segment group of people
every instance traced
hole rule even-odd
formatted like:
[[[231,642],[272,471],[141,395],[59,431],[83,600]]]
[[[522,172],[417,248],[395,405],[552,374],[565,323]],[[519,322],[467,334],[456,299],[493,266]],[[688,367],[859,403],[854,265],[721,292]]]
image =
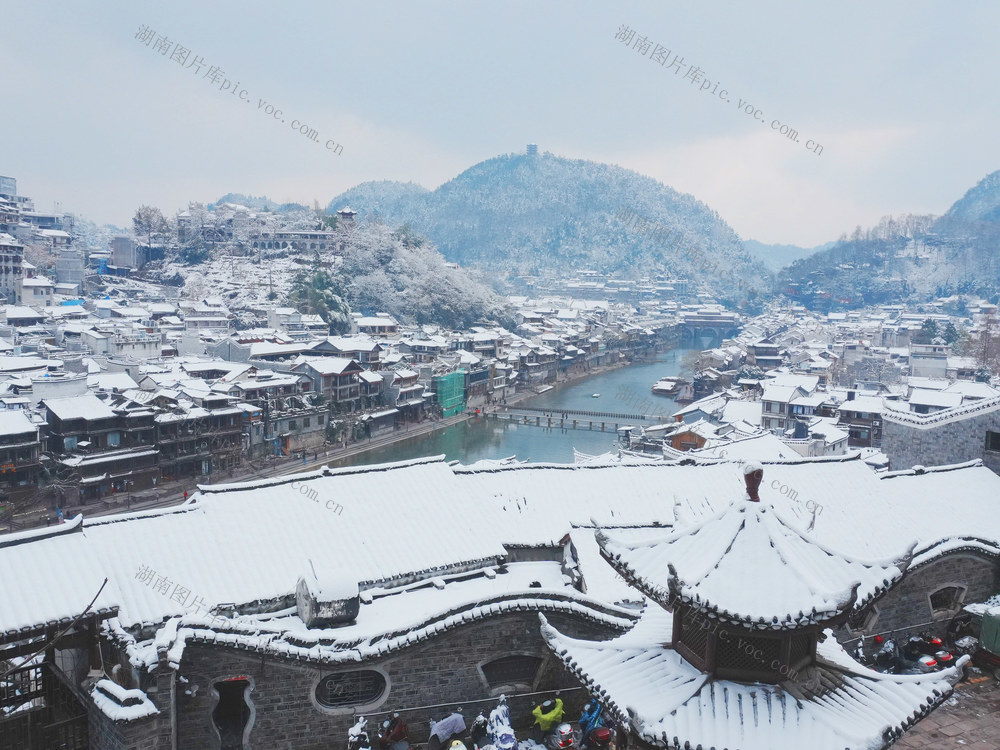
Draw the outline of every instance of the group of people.
[[[575,750],[577,743],[584,750],[625,750],[628,734],[626,728],[617,724],[603,709],[600,703],[592,700],[585,705],[578,721],[579,731],[574,730],[565,720],[565,706],[557,691],[554,697],[536,704],[531,712],[533,720],[529,735],[529,745],[541,746],[547,750]],[[510,715],[505,698],[501,696],[499,705],[491,712],[488,721],[481,712],[467,736],[465,718],[459,710],[438,721],[432,721],[427,750],[469,750],[468,739],[475,750],[516,750],[518,743],[510,726]]]

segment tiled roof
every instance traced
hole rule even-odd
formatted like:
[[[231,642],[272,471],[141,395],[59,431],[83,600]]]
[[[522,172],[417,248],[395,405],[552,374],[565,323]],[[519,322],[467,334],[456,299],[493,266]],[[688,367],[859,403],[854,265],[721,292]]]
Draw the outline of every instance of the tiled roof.
[[[737,500],[718,513],[697,523],[662,533],[660,537],[637,542],[617,539],[612,531],[599,533],[597,539],[611,565],[650,597],[671,608],[677,599],[722,621],[760,629],[790,629],[821,623],[870,602],[901,578],[910,560],[867,562],[845,557],[808,538],[782,520],[769,503]]]
[[[904,676],[880,674],[855,663],[831,636],[817,647],[817,666],[805,669],[792,681],[776,685],[718,680],[696,669],[668,645],[672,639],[672,616],[658,607],[649,607],[633,630],[610,641],[598,642],[568,638],[543,621],[543,637],[558,657],[621,721],[629,724],[644,741],[661,748],[693,747],[739,750],[871,750],[885,746],[952,694],[952,681],[960,676],[955,668],[927,675]]]

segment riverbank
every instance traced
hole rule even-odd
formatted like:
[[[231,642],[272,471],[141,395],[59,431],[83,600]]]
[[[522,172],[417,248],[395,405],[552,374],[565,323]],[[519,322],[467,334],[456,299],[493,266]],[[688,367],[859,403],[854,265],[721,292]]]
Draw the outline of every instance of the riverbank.
[[[237,483],[289,475],[318,469],[325,465],[340,467],[352,465],[360,457],[374,451],[384,451],[394,445],[439,433],[489,412],[540,397],[534,390],[527,388],[507,396],[503,402],[467,408],[465,412],[448,418],[411,423],[368,439],[341,445],[328,445],[324,450],[308,451],[304,462],[301,458],[271,457],[254,463],[267,463],[265,468],[224,476],[213,476],[210,481],[201,484]],[[188,479],[161,483],[155,491],[145,491],[134,496],[122,493],[85,506],[64,508],[65,517],[71,517],[80,511],[90,517],[172,506],[182,503],[198,489],[196,483]],[[644,358],[635,360],[621,359],[615,362],[569,373],[552,384],[553,388],[542,395],[551,398],[569,387],[599,376],[634,365],[640,365],[650,361]],[[49,525],[57,522],[52,511],[47,508],[38,508],[15,517],[19,527],[27,528]],[[662,351],[671,351],[674,347],[668,346]]]

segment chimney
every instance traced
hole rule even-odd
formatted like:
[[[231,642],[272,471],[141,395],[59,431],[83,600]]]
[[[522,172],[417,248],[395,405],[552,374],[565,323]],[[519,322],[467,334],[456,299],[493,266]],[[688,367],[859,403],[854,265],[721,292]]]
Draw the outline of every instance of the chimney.
[[[758,490],[763,478],[763,468],[759,463],[753,462],[745,463],[743,471],[748,498],[750,502],[760,502]]]

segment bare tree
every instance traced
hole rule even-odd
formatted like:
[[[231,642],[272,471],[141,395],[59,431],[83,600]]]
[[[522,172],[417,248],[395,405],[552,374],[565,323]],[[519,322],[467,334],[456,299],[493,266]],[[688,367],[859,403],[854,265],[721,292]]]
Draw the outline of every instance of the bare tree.
[[[154,237],[161,240],[169,233],[169,225],[163,214],[158,208],[144,205],[137,210],[132,220],[134,234],[138,237],[145,237],[147,246],[152,247]]]

